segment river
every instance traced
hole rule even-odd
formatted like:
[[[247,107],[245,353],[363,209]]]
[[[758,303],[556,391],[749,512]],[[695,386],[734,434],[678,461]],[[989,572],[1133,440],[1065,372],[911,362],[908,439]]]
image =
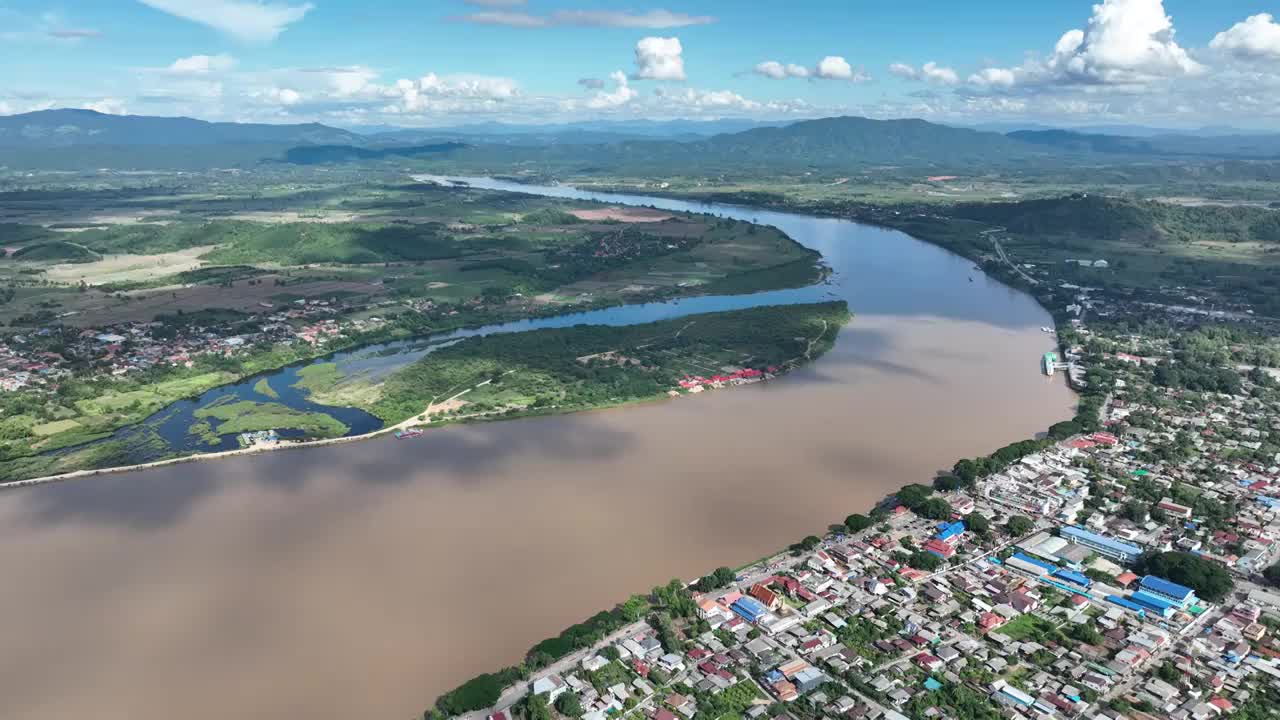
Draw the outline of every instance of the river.
[[[0,638],[0,718],[142,720],[243,717],[328,719],[413,717],[442,691],[481,671],[517,662],[528,646],[605,607],[672,577],[692,578],[719,565],[748,562],[859,510],[905,483],[927,479],[955,461],[1030,436],[1073,414],[1074,398],[1061,380],[1040,376],[1038,359],[1054,342],[1039,329],[1052,321],[1029,297],[987,278],[960,257],[898,233],[845,221],[665,199],[582,193],[567,187],[535,188],[484,180],[486,187],[721,214],[774,225],[821,253],[834,271],[829,283],[812,288],[733,298],[704,298],[602,311],[591,322],[638,322],[737,306],[844,297],[856,315],[827,356],[775,383],[625,409],[436,429],[413,441],[381,440],[188,464],[0,493]],[[367,351],[351,355],[351,362],[379,362]]]

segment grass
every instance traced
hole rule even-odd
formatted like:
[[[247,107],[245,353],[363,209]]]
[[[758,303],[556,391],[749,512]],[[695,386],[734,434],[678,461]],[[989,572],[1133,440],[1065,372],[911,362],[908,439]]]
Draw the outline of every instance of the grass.
[[[1029,613],[1019,616],[995,631],[1006,636],[1015,641],[1020,641],[1032,637],[1038,637],[1053,633],[1055,629],[1052,623],[1043,619],[1036,615]]]
[[[84,416],[95,416],[122,414],[133,416],[146,415],[176,400],[197,395],[235,379],[235,375],[225,372],[209,372],[197,375],[172,379],[143,388],[124,392],[108,392],[98,397],[77,402],[76,407]]]
[[[202,420],[216,420],[220,422],[212,431],[222,435],[271,430],[301,430],[311,437],[341,437],[350,429],[338,420],[322,413],[311,413],[299,411],[277,403],[259,403],[251,401],[240,401],[213,405],[195,411],[194,416]]]
[[[273,399],[279,399],[279,395],[277,391],[271,387],[269,380],[266,378],[262,378],[255,384],[253,389],[257,393]]]
[[[40,437],[47,437],[70,431],[81,427],[80,423],[75,420],[69,419],[64,419],[50,422],[34,426],[32,429],[33,434]]]
[[[302,368],[297,373],[298,379],[292,386],[313,394],[325,392],[334,388],[342,376],[335,363],[329,362],[311,364]]]

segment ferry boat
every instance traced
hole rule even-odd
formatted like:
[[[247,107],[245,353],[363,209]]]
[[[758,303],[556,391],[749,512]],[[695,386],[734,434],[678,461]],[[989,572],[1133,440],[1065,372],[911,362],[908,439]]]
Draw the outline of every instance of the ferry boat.
[[[424,431],[418,428],[409,428],[397,430],[393,433],[397,439],[415,438],[424,434]]]

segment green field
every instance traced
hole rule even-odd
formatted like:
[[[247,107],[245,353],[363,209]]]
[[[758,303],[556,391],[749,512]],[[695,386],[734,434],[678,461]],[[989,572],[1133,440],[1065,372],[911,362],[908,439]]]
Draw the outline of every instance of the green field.
[[[771,307],[702,315],[627,327],[585,326],[474,338],[443,348],[389,377],[369,410],[391,424],[413,417],[438,404],[432,414],[451,419],[506,417],[526,413],[564,412],[657,398],[677,387],[677,382],[686,375],[710,376],[746,368],[788,367],[808,362],[830,348],[838,332],[851,317],[844,302]]]
[[[302,430],[310,437],[326,438],[343,436],[349,428],[336,419],[322,413],[301,412],[277,403],[261,403],[250,401],[239,401],[216,404],[195,411],[194,416],[203,420],[216,420],[220,422],[212,430],[219,435],[234,434],[270,430]]]

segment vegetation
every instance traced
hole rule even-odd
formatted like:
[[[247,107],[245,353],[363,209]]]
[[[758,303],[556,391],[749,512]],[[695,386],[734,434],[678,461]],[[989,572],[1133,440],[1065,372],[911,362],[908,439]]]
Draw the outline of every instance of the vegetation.
[[[661,397],[687,375],[712,375],[722,363],[760,370],[806,362],[828,349],[849,316],[844,302],[749,309],[625,327],[584,326],[473,338],[442,349],[389,377],[371,412],[391,423],[421,414],[428,406],[470,389],[461,415],[472,417],[566,411]]]
[[[1230,573],[1221,564],[1190,553],[1179,552],[1145,553],[1134,566],[1134,573],[1154,575],[1191,588],[1202,598],[1210,602],[1218,602],[1224,599],[1234,586]]]
[[[194,411],[194,417],[204,420],[219,420],[214,432],[221,435],[271,430],[300,430],[312,437],[340,437],[346,434],[350,428],[327,414],[302,412],[278,403],[262,403],[251,401],[239,401],[212,404]]]

